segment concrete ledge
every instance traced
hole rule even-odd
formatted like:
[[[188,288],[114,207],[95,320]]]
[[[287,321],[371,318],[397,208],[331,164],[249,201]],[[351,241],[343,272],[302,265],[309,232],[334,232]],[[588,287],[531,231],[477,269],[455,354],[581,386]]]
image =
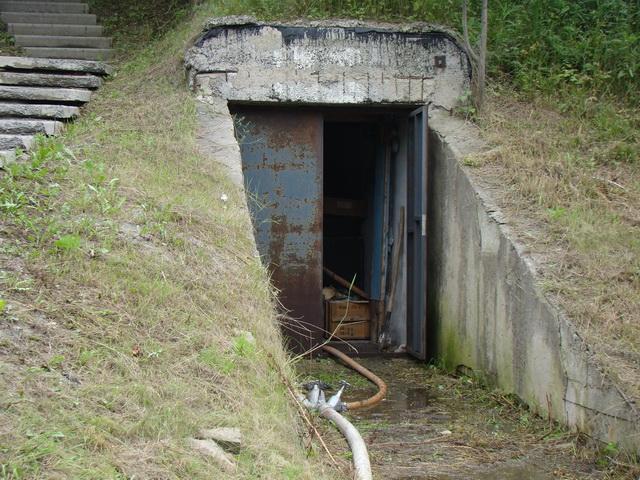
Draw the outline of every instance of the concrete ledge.
[[[80,108],[73,106],[46,104],[27,104],[4,102],[0,102],[0,116],[7,117],[49,118],[56,119],[72,119],[79,115]]]
[[[91,74],[83,75],[64,74],[21,72],[14,72],[0,71],[0,85],[30,86],[39,87],[76,88],[89,89],[98,89],[102,84],[102,78]]]
[[[108,75],[112,73],[113,69],[112,67],[102,62],[68,59],[52,59],[23,57],[5,56],[0,56],[0,68],[11,70],[35,70],[52,71],[81,72],[92,73],[100,75]]]
[[[450,109],[455,105],[461,92],[469,88],[471,68],[465,52],[454,35],[440,27],[423,24],[404,26],[374,23],[342,22],[267,23],[244,17],[224,17],[209,22],[205,32],[186,53],[185,60],[191,86],[202,96],[224,98],[231,101],[256,102],[287,102],[311,104],[422,104],[433,101]]]
[[[89,101],[91,97],[91,93],[89,90],[64,88],[34,87],[0,85],[0,99],[5,100],[38,101],[68,102],[73,103],[85,103]]]

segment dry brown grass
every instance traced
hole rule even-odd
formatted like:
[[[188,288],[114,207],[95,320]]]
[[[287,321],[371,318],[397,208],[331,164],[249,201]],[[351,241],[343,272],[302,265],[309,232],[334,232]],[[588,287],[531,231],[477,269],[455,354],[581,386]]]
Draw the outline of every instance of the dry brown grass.
[[[293,379],[282,345],[267,275],[256,257],[243,193],[229,182],[215,162],[200,155],[196,149],[194,102],[185,87],[179,58],[186,41],[203,21],[197,18],[123,65],[61,142],[45,140],[34,153],[39,160],[1,174],[2,220],[0,251],[0,297],[7,304],[0,316],[0,478],[336,478],[321,455],[308,456],[300,421],[278,373]],[[201,427],[238,426],[246,439],[235,476],[223,473],[214,462],[189,449],[185,440]],[[223,192],[230,200],[220,201]]]
[[[562,306],[609,373],[618,380],[629,395],[640,399],[640,162],[636,153],[640,151],[639,114],[605,100],[585,99],[569,113],[561,114],[550,101],[518,101],[514,92],[504,91],[490,99],[486,114],[480,121],[484,135],[493,147],[488,153],[466,161],[482,182],[490,187],[515,228],[515,232],[538,260],[543,286],[551,298]]]

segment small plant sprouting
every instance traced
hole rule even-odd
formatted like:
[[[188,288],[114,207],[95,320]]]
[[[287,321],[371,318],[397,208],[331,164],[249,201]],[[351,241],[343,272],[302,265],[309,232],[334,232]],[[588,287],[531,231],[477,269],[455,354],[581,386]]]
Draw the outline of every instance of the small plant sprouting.
[[[233,350],[236,355],[240,357],[247,358],[252,358],[255,354],[255,342],[250,334],[246,333],[238,336],[234,339],[233,346]]]
[[[472,91],[466,89],[457,99],[457,103],[453,110],[453,113],[467,120],[471,120],[475,119],[477,112],[473,99]]]
[[[76,250],[80,247],[81,243],[81,239],[76,235],[64,235],[54,242],[54,245],[57,250],[64,252],[70,252]]]

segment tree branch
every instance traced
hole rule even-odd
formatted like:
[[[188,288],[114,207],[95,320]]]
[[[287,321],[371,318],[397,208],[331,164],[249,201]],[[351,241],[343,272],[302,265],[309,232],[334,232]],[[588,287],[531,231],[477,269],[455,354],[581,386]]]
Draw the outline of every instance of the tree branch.
[[[472,48],[470,43],[468,29],[467,6],[467,0],[463,0],[462,7],[462,24],[465,47],[471,57],[472,61],[477,64],[478,60],[478,56]]]

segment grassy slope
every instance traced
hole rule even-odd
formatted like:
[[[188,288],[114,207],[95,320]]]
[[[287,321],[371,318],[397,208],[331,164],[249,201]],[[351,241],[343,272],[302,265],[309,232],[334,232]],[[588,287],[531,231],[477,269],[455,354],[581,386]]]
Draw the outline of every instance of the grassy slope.
[[[121,65],[116,76],[103,88],[81,118],[60,141],[42,141],[29,164],[15,166],[0,174],[0,232],[1,298],[6,301],[0,319],[0,478],[226,478],[214,463],[189,449],[184,440],[202,427],[224,425],[241,427],[247,448],[240,454],[237,478],[303,478],[323,478],[321,461],[307,458],[298,433],[300,424],[273,363],[290,375],[278,332],[267,277],[254,253],[243,195],[224,178],[217,165],[196,153],[194,103],[184,86],[180,55],[187,40],[202,22],[202,15]],[[224,192],[230,197],[226,203],[219,199]]]
[[[516,92],[499,90],[492,95],[485,114],[478,119],[483,134],[494,147],[486,154],[465,161],[490,186],[502,207],[508,214],[517,234],[539,261],[543,288],[563,307],[609,373],[620,382],[627,394],[640,399],[640,240],[640,162],[635,156],[627,161],[616,160],[620,149],[640,149],[638,134],[640,119],[638,111],[610,99],[590,97],[577,94],[519,100]],[[574,102],[569,112],[559,112],[559,103]]]

